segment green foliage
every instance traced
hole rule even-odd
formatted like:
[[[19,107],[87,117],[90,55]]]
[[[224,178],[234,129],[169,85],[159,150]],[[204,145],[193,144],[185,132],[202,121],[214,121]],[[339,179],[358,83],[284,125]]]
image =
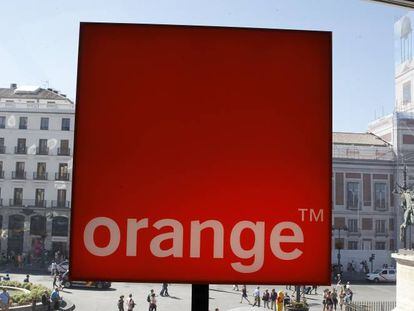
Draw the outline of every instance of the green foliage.
[[[39,284],[27,283],[23,283],[15,281],[0,281],[0,288],[3,286],[7,286],[11,287],[22,288],[30,291],[30,293],[18,292],[15,294],[11,295],[13,305],[26,305],[31,304],[34,299],[37,303],[41,301],[41,297],[46,290],[50,297],[51,292],[48,288],[44,286]]]

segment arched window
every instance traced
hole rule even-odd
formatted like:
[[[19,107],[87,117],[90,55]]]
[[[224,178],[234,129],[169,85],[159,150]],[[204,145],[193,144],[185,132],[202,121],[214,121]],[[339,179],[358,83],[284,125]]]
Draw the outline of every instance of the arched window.
[[[412,56],[412,31],[410,19],[408,17],[404,17],[403,21],[402,19],[400,38],[401,42],[400,47],[401,45],[401,61],[402,63],[408,60],[411,60]]]
[[[44,216],[38,215],[36,215],[31,217],[30,228],[30,234],[33,235],[40,235],[42,236],[46,235],[46,219]]]
[[[68,236],[68,219],[67,217],[59,216],[58,217],[54,217],[52,223],[52,236]]]

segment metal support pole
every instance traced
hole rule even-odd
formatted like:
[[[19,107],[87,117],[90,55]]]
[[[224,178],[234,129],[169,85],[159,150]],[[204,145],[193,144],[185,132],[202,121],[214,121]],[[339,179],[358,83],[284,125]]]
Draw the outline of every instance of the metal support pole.
[[[296,285],[295,287],[296,295],[296,301],[299,302],[300,302],[300,295],[301,297],[300,293],[301,287],[300,285]]]
[[[209,309],[209,285],[207,284],[193,284],[192,287],[191,309],[193,311],[208,311]]]

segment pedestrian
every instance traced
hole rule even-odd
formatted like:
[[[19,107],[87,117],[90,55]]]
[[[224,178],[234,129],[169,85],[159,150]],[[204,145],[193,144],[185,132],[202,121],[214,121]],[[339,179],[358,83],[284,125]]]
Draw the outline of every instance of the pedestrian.
[[[29,275],[26,275],[26,278],[22,281],[25,283],[29,283],[30,282],[29,277]]]
[[[315,291],[315,295],[317,295],[317,287],[319,286],[315,285],[312,285],[312,287],[311,294],[313,290]]]
[[[54,260],[51,264],[51,274],[52,276],[56,275],[57,271],[57,265],[55,261]]]
[[[326,309],[326,307],[328,292],[330,290],[326,289],[324,291],[322,303],[323,305],[323,311],[327,310]]]
[[[1,310],[9,310],[10,302],[10,297],[9,293],[8,293],[6,288],[3,288],[3,290],[1,294],[0,295],[0,300]]]
[[[239,289],[238,284],[234,284],[233,286],[233,290],[239,291]]]
[[[44,310],[49,311],[51,310],[51,306],[50,299],[48,292],[49,291],[44,291],[44,292],[41,297],[41,301],[43,306],[44,306]]]
[[[57,285],[58,277],[56,273],[53,278],[53,281],[52,288],[55,288]]]
[[[10,281],[10,277],[9,274],[5,274],[7,275],[3,277],[3,281]]]
[[[276,308],[277,292],[276,293],[275,289],[272,289],[270,294],[271,310],[275,310]]]
[[[335,311],[337,310],[338,298],[337,292],[336,289],[333,289],[332,293],[331,294],[333,303],[333,307]]]
[[[118,311],[124,311],[124,306],[125,302],[124,299],[124,295],[121,295],[119,298],[117,305],[118,307]]]
[[[351,297],[350,290],[345,290],[345,295],[344,299],[345,305],[350,304],[351,301]]]
[[[166,283],[162,283],[162,288],[160,294],[160,296],[169,296],[168,289],[168,284]]]
[[[333,303],[332,296],[330,291],[328,291],[326,297],[326,310],[328,311],[332,311],[333,309]]]
[[[132,294],[129,294],[129,296],[126,302],[127,309],[128,311],[132,311],[134,309],[135,305],[135,303],[132,297]]]
[[[262,298],[263,302],[263,306],[264,308],[268,308],[269,309],[270,294],[268,289],[266,289],[263,294]]]
[[[157,309],[157,305],[156,296],[154,292],[151,296],[149,308],[149,311],[156,311]]]
[[[153,293],[154,294],[155,294],[153,289],[151,289],[150,292],[147,297],[147,301],[149,305],[150,308],[150,306]]]
[[[247,290],[246,285],[243,285],[242,288],[241,299],[240,303],[242,303],[244,297],[245,301],[246,299],[248,303],[251,304],[248,298],[247,294]]]
[[[253,295],[254,299],[254,303],[253,306],[254,306],[258,305],[256,306],[260,307],[260,288],[259,286],[254,290]]]
[[[339,296],[339,302],[340,310],[342,311],[343,309],[344,299],[345,297],[345,293],[343,289],[341,289]]]
[[[59,293],[59,289],[57,288],[55,288],[52,293],[50,298],[53,309],[54,310],[59,310],[60,308],[60,298],[61,300]]]
[[[283,291],[279,291],[278,293],[277,300],[277,311],[282,311],[284,307],[285,296]]]

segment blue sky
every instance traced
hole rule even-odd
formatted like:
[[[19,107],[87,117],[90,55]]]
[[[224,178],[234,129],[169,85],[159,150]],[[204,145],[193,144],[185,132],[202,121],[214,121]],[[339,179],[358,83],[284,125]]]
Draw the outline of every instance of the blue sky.
[[[77,47],[80,21],[209,25],[322,30],[333,31],[334,108],[333,123],[335,131],[365,131],[368,123],[378,116],[392,112],[394,104],[394,55],[393,28],[394,22],[406,13],[405,9],[375,3],[365,0],[192,0],[120,0],[116,1],[92,0],[87,1],[43,0],[17,0],[2,3],[2,16],[0,20],[1,41],[0,46],[0,87],[8,87],[10,83],[42,85],[56,88],[74,100],[76,91]]]

